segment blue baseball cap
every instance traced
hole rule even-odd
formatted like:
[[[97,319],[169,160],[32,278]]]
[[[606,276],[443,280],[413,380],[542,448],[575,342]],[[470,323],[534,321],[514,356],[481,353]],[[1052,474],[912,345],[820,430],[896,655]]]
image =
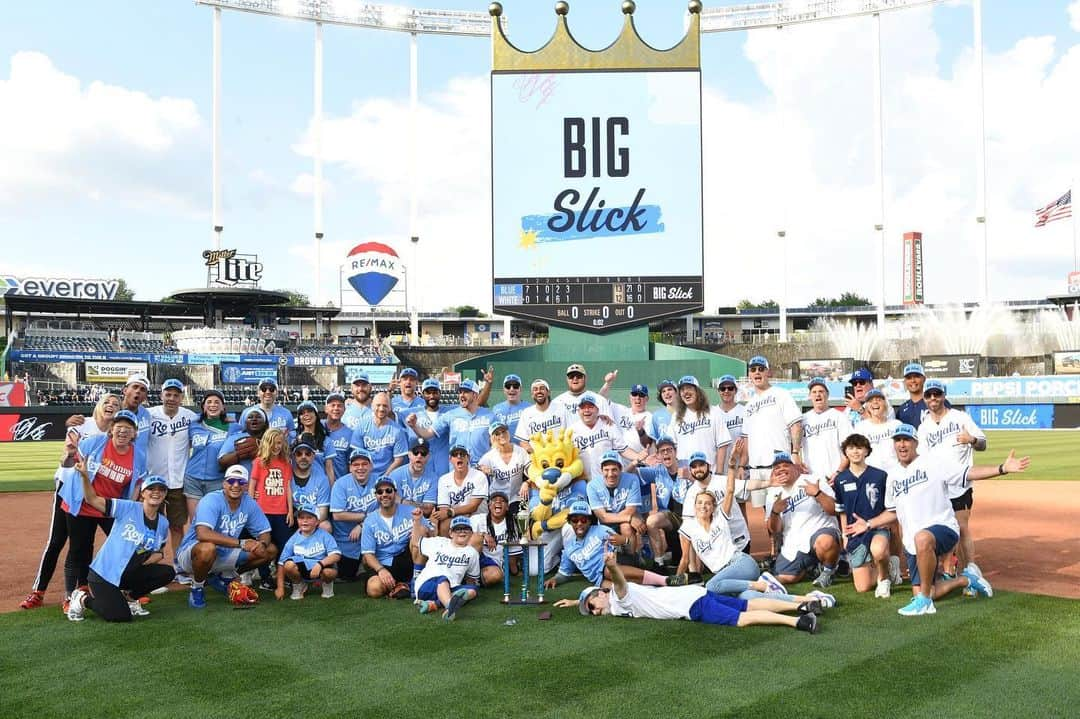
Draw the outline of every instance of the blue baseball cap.
[[[923,390],[924,394],[934,390],[939,391],[944,395],[947,395],[946,386],[940,380],[934,379],[926,380]]]
[[[141,489],[145,490],[153,486],[160,486],[168,489],[168,484],[165,478],[159,475],[149,475],[143,479]]]
[[[903,376],[916,375],[925,377],[925,372],[921,363],[915,362],[906,364],[903,370]]]
[[[770,368],[769,362],[767,358],[761,355],[757,355],[750,358],[747,364],[748,369],[755,366],[760,366],[766,369]]]
[[[649,396],[649,391],[647,386],[643,384],[633,384],[630,390],[630,395],[639,395],[647,397]]]
[[[416,369],[409,367],[407,367],[400,370],[399,377],[407,377],[407,376],[419,379],[419,375]]]
[[[885,399],[885,395],[881,390],[877,389],[872,389],[867,392],[864,397],[864,401],[877,397]]]
[[[459,383],[459,391],[468,391],[476,393],[478,390],[477,384],[471,379],[466,379]]]
[[[687,375],[680,378],[678,382],[678,387],[682,387],[684,385],[691,385],[695,387],[700,387],[699,381],[695,376],[691,375]]]
[[[370,384],[369,376],[367,372],[358,372],[354,377],[351,382],[351,384],[364,383]]]
[[[297,505],[296,510],[297,517],[301,513],[306,513],[318,518],[318,510],[316,505],[308,501],[302,501]]]
[[[904,423],[897,426],[892,435],[893,440],[903,437],[912,439],[917,441],[917,431],[912,425]]]
[[[184,386],[182,382],[178,379],[170,378],[163,383],[161,387],[161,391],[164,391],[168,389],[174,389],[178,390],[182,392],[184,390]]]
[[[599,402],[596,396],[590,392],[586,392],[580,397],[579,402],[579,406],[587,403],[599,408]]]
[[[778,464],[785,463],[790,464],[794,464],[792,457],[788,452],[780,451],[776,451],[774,455],[772,462],[770,466],[774,467]]]
[[[310,433],[302,433],[292,446],[291,453],[295,454],[299,449],[306,449],[310,451],[314,454],[316,452],[316,448],[314,444],[313,437]]]
[[[658,382],[657,387],[658,391],[664,387],[667,386],[674,388],[676,388],[674,381],[670,379],[663,379]]]
[[[346,399],[344,394],[340,392],[332,392],[328,394],[325,401],[328,405],[332,401],[339,401],[344,403]]]
[[[452,518],[450,526],[451,531],[458,529],[466,529],[472,532],[472,527],[470,519],[468,516],[456,516]]]
[[[452,455],[456,452],[464,452],[467,456],[470,455],[469,449],[464,445],[460,443],[456,443],[449,448],[448,454]]]
[[[430,454],[430,446],[428,442],[425,438],[419,436],[415,436],[410,442],[409,446],[409,450],[411,451],[418,448],[426,448]]]
[[[298,415],[306,409],[310,410],[317,414],[318,414],[318,409],[317,405],[313,402],[309,400],[305,400],[298,405],[296,412]]]
[[[258,387],[261,389],[262,387],[269,386],[277,390],[278,386],[276,379],[271,377],[267,377],[262,379],[259,383]]]
[[[428,378],[423,381],[421,385],[421,390],[424,391],[431,389],[439,390],[441,389],[439,381],[433,378]]]
[[[580,592],[578,600],[578,605],[580,613],[584,616],[590,616],[591,614],[587,605],[588,600],[596,593],[602,591],[601,587],[597,586],[588,586]]]
[[[587,502],[580,500],[576,500],[569,506],[568,516],[590,516],[592,513],[590,506]]]
[[[489,426],[489,435],[493,435],[497,432],[501,430],[508,430],[507,424],[499,420],[491,422]]]
[[[138,428],[138,420],[136,414],[127,409],[116,411],[113,417],[113,422],[120,421],[125,421],[129,423],[134,427]]]
[[[854,382],[858,380],[865,381],[872,381],[874,378],[872,373],[867,367],[860,367],[853,372],[850,378],[850,382]]]
[[[610,450],[603,453],[601,457],[600,464],[601,467],[606,464],[611,463],[615,463],[621,467],[622,463],[619,453]]]
[[[663,445],[677,446],[674,440],[671,436],[663,435],[655,440],[655,446],[658,448]]]
[[[688,461],[688,466],[691,466],[696,463],[700,462],[709,465],[710,463],[705,453],[699,451],[691,454]]]
[[[357,459],[365,458],[368,462],[373,464],[373,459],[371,454],[368,450],[361,448],[356,448],[351,451],[349,455],[349,462],[350,464]]]
[[[509,384],[515,382],[520,385],[522,384],[522,380],[520,376],[516,374],[511,373],[504,377],[503,384],[504,388]]]
[[[820,386],[828,390],[827,382],[824,378],[820,377],[815,377],[810,380],[807,386],[808,390],[816,386]]]
[[[725,374],[720,377],[718,383],[718,387],[723,385],[727,383],[737,386],[737,380],[733,375],[729,374]]]

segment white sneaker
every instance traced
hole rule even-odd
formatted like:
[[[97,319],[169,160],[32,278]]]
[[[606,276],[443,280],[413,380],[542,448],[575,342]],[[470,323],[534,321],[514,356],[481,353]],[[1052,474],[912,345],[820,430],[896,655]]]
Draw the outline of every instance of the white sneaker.
[[[903,579],[901,570],[900,559],[897,555],[891,555],[889,558],[889,579],[893,587],[901,586]]]
[[[67,614],[67,618],[71,621],[76,622],[84,620],[84,605],[87,594],[83,589],[75,589],[69,599]]]
[[[891,597],[891,581],[888,579],[883,579],[877,582],[874,598],[882,598],[887,599]]]
[[[786,588],[771,572],[763,572],[759,577],[759,581],[764,581],[767,585],[766,594],[786,594],[787,592]]]
[[[334,586],[333,582],[323,582],[322,585],[321,597],[325,599],[334,598]]]
[[[155,595],[159,595],[164,594],[168,592],[168,586],[167,585],[156,588],[149,593]]]
[[[128,604],[130,612],[133,617],[144,616],[149,616],[150,612],[144,608],[140,602],[136,600],[129,600]]]
[[[983,574],[978,566],[973,562],[969,562],[967,566],[964,571],[965,572],[973,574],[977,576],[981,579],[983,578]]]
[[[293,600],[299,600],[303,599],[308,583],[300,581],[301,582],[294,582],[292,586],[292,590],[290,598]]]

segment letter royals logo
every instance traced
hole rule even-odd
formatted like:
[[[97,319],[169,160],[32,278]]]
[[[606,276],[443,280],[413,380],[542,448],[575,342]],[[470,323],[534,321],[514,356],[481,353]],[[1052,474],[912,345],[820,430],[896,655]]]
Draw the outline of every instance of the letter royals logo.
[[[346,267],[348,271],[347,277],[350,284],[359,295],[370,305],[379,305],[397,284],[403,273],[403,267],[395,250],[384,244],[372,242],[357,245],[348,253]]]

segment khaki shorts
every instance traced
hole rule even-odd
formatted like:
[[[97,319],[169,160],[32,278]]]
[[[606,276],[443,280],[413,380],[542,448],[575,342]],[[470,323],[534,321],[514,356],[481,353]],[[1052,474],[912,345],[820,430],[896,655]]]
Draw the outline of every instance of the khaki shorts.
[[[749,497],[752,507],[759,508],[765,507],[766,503],[766,499],[767,489],[755,489],[749,493]],[[766,482],[770,479],[772,471],[770,467],[762,469],[753,469],[749,471],[749,478],[753,483]]]
[[[183,527],[187,522],[188,518],[187,501],[182,488],[168,489],[165,500],[165,515],[169,523],[170,527]]]

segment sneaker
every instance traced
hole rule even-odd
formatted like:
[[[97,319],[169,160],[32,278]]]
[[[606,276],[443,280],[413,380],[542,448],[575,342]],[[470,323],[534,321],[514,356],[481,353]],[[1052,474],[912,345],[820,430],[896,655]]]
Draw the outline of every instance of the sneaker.
[[[155,595],[160,595],[168,592],[168,586],[166,585],[157,588],[153,590],[151,590],[150,594]]]
[[[277,586],[276,582],[269,578],[260,581],[258,589],[271,592],[276,591]],[[295,591],[295,585],[294,587],[294,593]]]
[[[993,596],[993,590],[989,582],[983,577],[975,573],[965,569],[962,575],[969,580],[969,588],[975,592],[983,595],[989,598]]]
[[[186,586],[190,586],[193,580],[190,574],[185,573],[181,572],[177,572],[175,576],[174,581],[182,585]]]
[[[889,559],[889,580],[892,587],[897,587],[902,585],[903,579],[901,568],[900,560],[899,556],[893,555]]]
[[[66,611],[66,616],[70,621],[77,622],[84,620],[84,605],[87,594],[83,589],[75,589],[67,603],[68,607]]]
[[[808,613],[809,614],[804,614],[798,618],[796,626],[797,629],[812,634],[816,634],[818,630],[818,619],[816,614]]]
[[[18,605],[22,609],[31,609],[43,606],[44,602],[44,592],[35,590],[28,594],[27,597]]]
[[[300,600],[304,598],[304,595],[307,589],[307,582],[300,581],[293,583],[290,598],[292,600]]]
[[[459,590],[453,594],[447,608],[443,613],[442,617],[444,621],[451,622],[455,620],[457,613],[468,599],[467,590]]]
[[[689,584],[689,573],[679,573],[665,578],[666,586],[684,586]]]
[[[687,575],[687,579],[689,584],[699,584],[703,582],[703,578],[701,572],[689,572]]]
[[[807,596],[815,599],[820,602],[823,608],[830,609],[836,607],[837,601],[834,595],[818,590],[807,592]]]
[[[220,574],[210,574],[206,580],[206,585],[218,592],[226,596],[228,592],[228,582]]]
[[[926,597],[920,593],[915,595],[909,604],[898,610],[898,613],[903,616],[916,616],[934,614],[936,613],[936,609],[932,600]]]
[[[438,609],[438,605],[435,601],[429,600],[417,600],[416,603],[418,606],[420,614],[425,614],[433,612]]]
[[[877,598],[882,598],[887,599],[891,597],[891,581],[887,579],[878,580],[874,595]]]
[[[812,585],[823,589],[828,588],[833,582],[835,571],[822,569],[822,570],[818,577],[813,581]]]
[[[983,574],[980,568],[973,562],[969,562],[967,566],[964,571],[974,574],[980,578],[983,578]]]
[[[410,598],[411,593],[408,584],[399,582],[395,586],[387,596],[391,599],[397,600]]]
[[[197,587],[193,586],[189,592],[188,603],[191,608],[201,609],[206,607],[205,592],[203,587]]]
[[[321,598],[325,599],[334,598],[334,586],[333,582],[323,582],[321,586]]]
[[[768,594],[787,594],[786,587],[771,573],[766,571],[761,573],[758,581],[764,581],[768,586],[765,593]]]
[[[816,615],[824,613],[825,608],[823,606],[820,601],[815,599],[804,602],[798,605],[797,612],[800,614],[814,614]]]
[[[149,616],[150,612],[144,608],[142,604],[137,600],[128,600],[128,605],[130,612],[133,617],[144,616]]]

